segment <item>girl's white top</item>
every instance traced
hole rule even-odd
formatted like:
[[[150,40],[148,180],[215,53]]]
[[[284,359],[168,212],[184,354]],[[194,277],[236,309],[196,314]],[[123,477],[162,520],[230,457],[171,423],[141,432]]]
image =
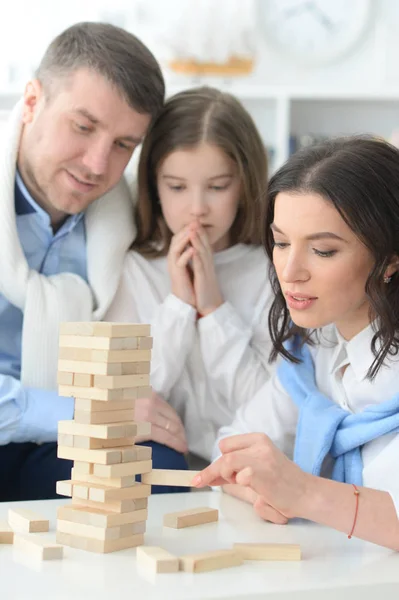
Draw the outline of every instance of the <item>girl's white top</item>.
[[[111,321],[138,322],[150,323],[154,343],[151,368],[151,383],[154,389],[173,406],[182,419],[185,426],[190,451],[206,459],[210,459],[218,428],[231,422],[237,409],[250,400],[269,378],[272,369],[268,363],[271,347],[267,323],[267,316],[272,294],[268,280],[269,262],[262,248],[240,244],[214,255],[217,278],[225,302],[213,313],[198,320],[196,310],[172,294],[166,256],[150,260],[133,251],[129,252],[125,262],[123,274],[114,302],[105,318]]]
[[[345,341],[333,325],[324,328],[318,338],[320,342],[309,348],[314,360],[316,380],[319,390],[342,408],[353,413],[359,413],[368,406],[389,400],[399,393],[399,356],[388,358],[372,381],[366,377],[374,358],[371,348],[373,331],[370,325],[349,341]],[[292,459],[293,453],[298,413],[295,405],[283,388],[276,371],[273,376],[253,398],[252,400],[239,408],[231,425],[223,427],[218,434],[218,440],[238,433],[259,432],[266,433],[277,446]],[[363,462],[363,486],[390,492],[399,516],[399,434],[394,433],[385,435],[364,445],[361,451]],[[322,475],[328,477],[332,471],[332,457],[327,457],[323,465]],[[215,443],[213,459],[221,453]]]

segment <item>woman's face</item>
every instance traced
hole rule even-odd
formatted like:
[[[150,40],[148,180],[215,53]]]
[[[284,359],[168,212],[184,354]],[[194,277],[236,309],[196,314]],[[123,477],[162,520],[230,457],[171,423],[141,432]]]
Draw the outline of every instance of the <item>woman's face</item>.
[[[275,199],[274,221],[271,227],[274,238],[273,263],[292,319],[296,325],[308,329],[318,328],[331,323],[335,324],[342,336],[346,339],[352,338],[369,324],[369,304],[365,290],[366,282],[374,264],[374,260],[371,253],[352,231],[332,204],[316,194],[305,194],[280,192]]]

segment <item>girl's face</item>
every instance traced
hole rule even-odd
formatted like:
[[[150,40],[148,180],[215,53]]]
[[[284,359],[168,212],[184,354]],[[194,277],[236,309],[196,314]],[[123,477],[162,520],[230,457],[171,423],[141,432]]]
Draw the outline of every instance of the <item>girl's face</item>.
[[[369,324],[369,305],[365,290],[366,282],[374,263],[371,253],[356,236],[330,202],[315,194],[284,193],[278,193],[275,201],[274,222],[271,227],[274,238],[273,262],[292,319],[296,325],[307,329],[318,328],[331,323],[335,324],[343,337],[349,340]]]
[[[240,199],[241,187],[236,165],[223,151],[216,146],[204,142],[192,148],[177,150],[169,154],[162,162],[157,173],[157,187],[164,217],[170,230],[175,234],[192,223],[197,222],[205,229],[210,243],[214,251],[220,251],[230,246],[230,229],[236,216]]]

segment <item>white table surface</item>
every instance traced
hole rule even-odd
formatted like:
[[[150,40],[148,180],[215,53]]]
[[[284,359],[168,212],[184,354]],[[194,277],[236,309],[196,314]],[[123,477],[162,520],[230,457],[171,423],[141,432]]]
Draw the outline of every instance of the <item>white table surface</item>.
[[[178,555],[230,547],[235,542],[261,542],[292,543],[301,544],[303,558],[302,562],[247,562],[238,567],[201,574],[184,573],[152,575],[137,568],[134,549],[101,555],[65,547],[63,560],[39,562],[18,552],[13,546],[0,545],[0,600],[126,600],[189,599],[206,600],[220,598],[226,599],[309,600],[399,600],[399,554],[355,539],[349,540],[345,535],[314,524],[297,520],[283,527],[260,521],[249,505],[217,492],[192,493],[151,496],[149,500],[149,516],[145,541],[146,545],[158,545]],[[162,528],[163,513],[199,506],[219,507],[219,522],[181,530]],[[19,506],[37,511],[50,519],[50,534],[43,534],[55,541],[56,508],[67,503],[66,499],[50,501],[0,503],[0,519],[6,518],[8,508]]]

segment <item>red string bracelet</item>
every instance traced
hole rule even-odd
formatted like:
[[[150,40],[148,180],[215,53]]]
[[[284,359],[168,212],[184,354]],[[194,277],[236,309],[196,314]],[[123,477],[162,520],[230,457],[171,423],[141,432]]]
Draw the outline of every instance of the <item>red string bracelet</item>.
[[[354,519],[352,528],[348,536],[348,539],[351,539],[356,525],[358,513],[359,503],[359,497],[360,493],[356,485],[352,484],[354,488],[354,494],[356,499],[356,503]]]

